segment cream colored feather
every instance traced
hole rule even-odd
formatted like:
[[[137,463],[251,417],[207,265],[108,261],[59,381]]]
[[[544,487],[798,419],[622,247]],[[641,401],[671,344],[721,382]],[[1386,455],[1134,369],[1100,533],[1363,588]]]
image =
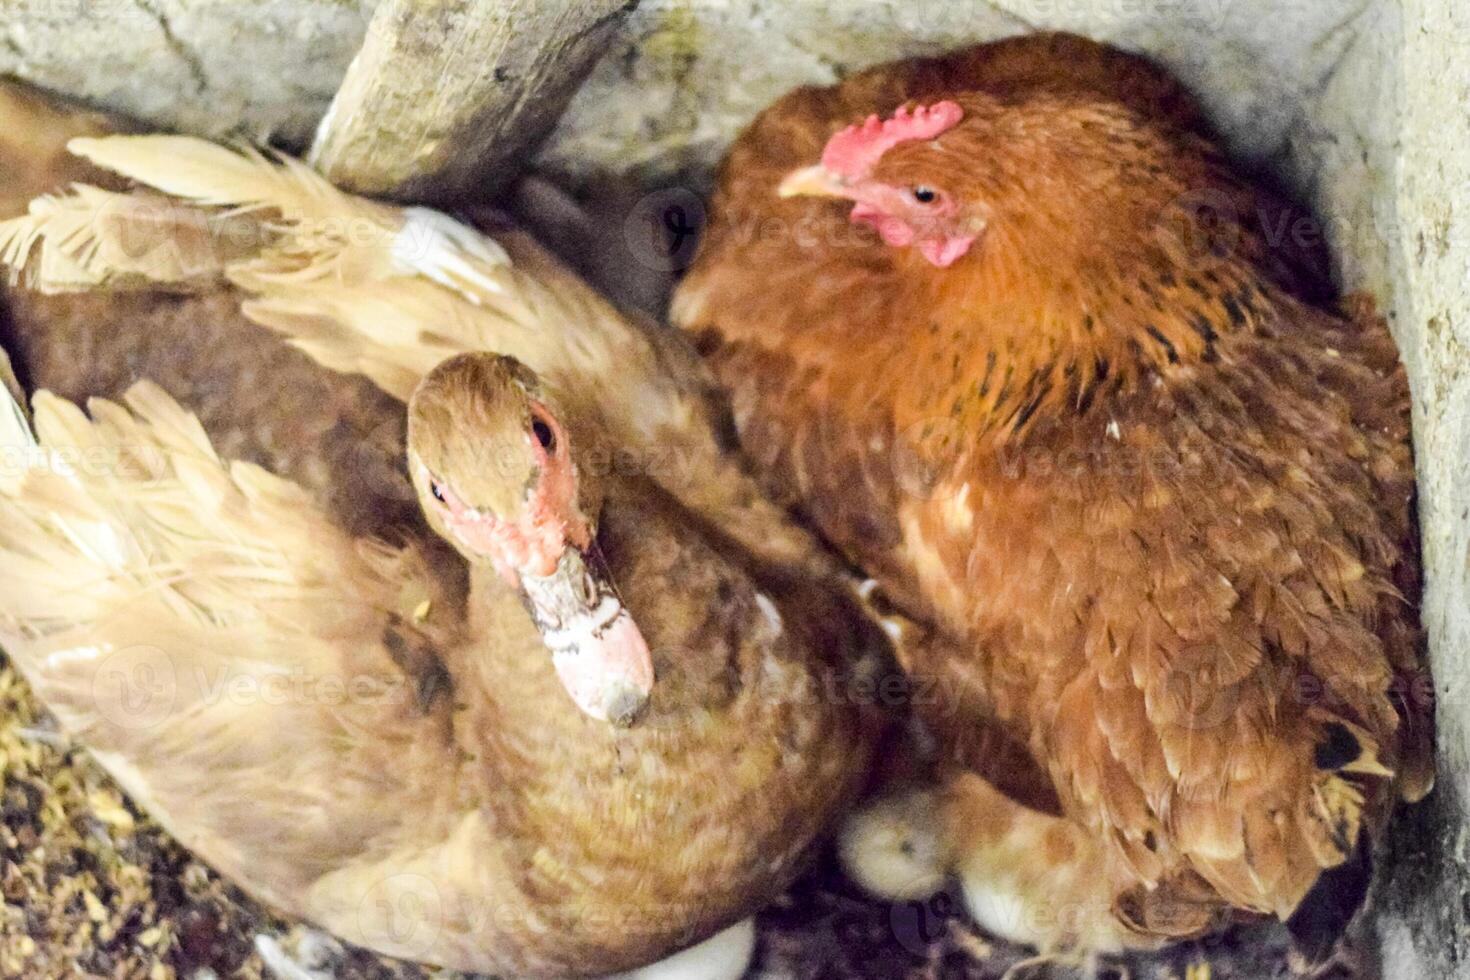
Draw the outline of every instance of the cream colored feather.
[[[514,356],[540,374],[571,419],[581,420],[683,501],[763,553],[813,555],[809,541],[784,524],[777,509],[765,507],[749,478],[719,445],[710,406],[711,385],[700,363],[677,336],[657,324],[625,316],[528,236],[509,230],[495,241],[441,213],[368,201],[338,190],[297,162],[183,137],[123,136],[72,140],[71,148],[93,162],[186,200],[215,218],[249,215],[263,228],[252,251],[225,263],[224,274],[252,297],[243,306],[249,317],[279,332],[328,368],[365,374],[398,398],[406,398],[427,370],[455,352],[491,350]],[[97,249],[99,264],[113,253]]]
[[[396,279],[390,282],[322,281],[295,283],[257,275],[247,262],[231,267],[230,278],[254,297],[242,306],[248,317],[281,333],[324,365],[340,371],[361,371],[394,396],[405,399],[425,373],[445,358],[464,351],[492,350],[515,357],[535,370],[575,415],[598,420],[617,443],[635,450],[675,450],[698,458],[716,452],[704,393],[705,375],[692,357],[681,357],[680,341],[656,325],[631,321],[522,233],[502,234],[501,245],[514,260],[505,281],[506,293],[474,304],[426,277]]]
[[[248,254],[250,237],[260,237],[240,218],[206,212],[157,195],[119,194],[87,185],[75,185],[68,194],[40,197],[31,202],[27,214],[0,223],[0,261],[11,267],[11,279],[48,293],[77,291],[104,286],[119,288],[206,282],[217,278],[230,260]]]
[[[203,206],[250,210],[273,209],[287,223],[326,223],[358,218],[389,228],[395,224],[393,208],[343,193],[306,166],[285,156],[273,161],[251,146],[230,149],[195,137],[158,135],[79,137],[68,142],[70,151],[101,167],[168,194]]]
[[[99,462],[95,443],[87,439],[62,453],[42,442],[25,409],[21,390],[6,354],[0,350],[0,461],[0,501],[34,487],[54,497],[54,505],[43,515],[15,515],[14,521],[0,530],[0,542],[11,539],[22,542],[39,529],[62,540],[97,565],[115,568],[125,564],[133,546],[125,529],[117,529],[85,505],[77,492],[78,472]],[[21,568],[25,556],[16,555],[16,592],[37,587],[40,579]],[[37,609],[51,608],[49,602],[41,601]],[[45,581],[54,582],[54,576],[46,576]]]
[[[568,397],[573,414],[602,420],[616,441],[632,448],[702,457],[714,450],[704,393],[705,380],[694,358],[678,359],[677,340],[657,327],[629,320],[530,239],[514,232],[503,236],[505,246],[437,211],[386,205],[341,192],[297,161],[175,136],[117,136],[73,139],[69,147],[94,163],[183,199],[179,255],[193,257],[196,230],[251,216],[252,227],[227,227],[234,253],[222,256],[224,274],[254,297],[244,307],[250,317],[281,332],[322,363],[341,371],[361,371],[402,399],[430,367],[456,352],[491,349],[520,358]],[[39,240],[42,266],[52,254],[81,263],[80,269],[39,273],[54,288],[85,288],[136,272],[119,240],[156,242],[159,228],[136,229],[126,220],[86,220],[98,214],[96,189],[78,188],[70,197],[46,200],[46,213],[65,216],[17,227],[0,259],[14,265],[37,261],[31,252]],[[146,214],[154,198],[111,194],[112,214]],[[160,262],[146,270],[154,279],[186,274],[189,262]],[[605,388],[588,385],[588,379],[605,379]]]
[[[456,290],[475,303],[501,292],[505,254],[491,241],[442,214],[422,208],[398,208],[341,192],[304,164],[285,155],[270,159],[253,148],[228,149],[197,138],[174,136],[114,136],[71,140],[69,148],[93,163],[200,206],[250,212],[267,211],[283,239],[273,247],[263,248],[249,265],[251,275],[263,282],[297,283],[331,277],[339,282],[365,282],[418,273]]]
[[[0,396],[5,401],[0,407],[0,451],[16,451],[36,444],[30,428],[28,414],[25,409],[23,390],[16,376],[8,355],[4,350],[0,351]]]
[[[32,449],[20,459],[21,474],[0,492],[0,617],[9,632],[37,639],[97,627],[140,602],[179,626],[207,631],[219,656],[229,657],[231,649],[254,649],[252,657],[285,655],[305,637],[339,635],[345,621],[369,622],[367,635],[376,642],[383,622],[395,611],[406,580],[427,576],[414,552],[361,544],[339,531],[300,488],[248,464],[222,462],[196,419],[155,386],[143,382],[129,391],[122,405],[98,400],[90,404],[90,418],[74,405],[43,392],[37,396],[35,432],[8,433],[6,447],[28,441]],[[26,673],[44,669],[44,662],[33,661]]]
[[[17,405],[0,405],[0,428],[7,451],[20,443],[19,478],[0,485],[0,643],[44,703],[129,792],[184,843],[226,874],[255,883],[257,895],[303,914],[300,900],[322,873],[370,849],[369,842],[400,830],[402,807],[340,806],[342,798],[430,800],[455,763],[435,722],[418,707],[412,683],[393,662],[382,640],[411,590],[441,598],[418,551],[353,539],[337,529],[300,488],[253,466],[219,459],[197,420],[153,385],[140,384],[119,404],[94,400],[88,412],[43,392],[35,398],[36,429],[13,426]],[[242,801],[269,797],[269,807],[242,807]]]

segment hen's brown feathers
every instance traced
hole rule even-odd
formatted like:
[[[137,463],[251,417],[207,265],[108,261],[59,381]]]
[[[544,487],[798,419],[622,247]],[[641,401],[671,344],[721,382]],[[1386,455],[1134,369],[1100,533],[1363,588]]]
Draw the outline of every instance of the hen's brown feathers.
[[[1359,305],[1343,314],[1318,306],[1320,256],[1269,231],[1290,210],[1229,171],[1179,87],[1139,60],[1072,38],[1043,37],[993,44],[940,59],[877,68],[832,88],[799,90],[766,111],[733,147],[723,171],[703,252],[675,301],[675,318],[695,334],[730,394],[742,436],[775,493],[800,507],[909,612],[970,646],[968,655],[914,653],[913,671],[952,691],[979,685],[1003,723],[1015,726],[1054,784],[1066,813],[1112,843],[1126,870],[1118,890],[1202,879],[1224,904],[1288,917],[1322,872],[1352,855],[1363,828],[1380,828],[1395,795],[1422,796],[1431,777],[1415,604],[1418,592],[1407,386],[1383,322]],[[788,171],[814,162],[831,133],[866,114],[939,97],[960,102],[965,120],[934,142],[889,151],[877,170],[896,186],[935,185],[986,208],[986,228],[969,254],[943,269],[848,222],[849,201],[776,198],[775,186]],[[1368,758],[1352,773],[1318,758],[1345,731]],[[1136,921],[1180,921],[1132,903]]]

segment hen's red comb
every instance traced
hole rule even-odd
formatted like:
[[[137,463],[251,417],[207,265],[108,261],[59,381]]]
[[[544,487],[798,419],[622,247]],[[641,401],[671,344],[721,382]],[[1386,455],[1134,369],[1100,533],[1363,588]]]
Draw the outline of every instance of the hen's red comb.
[[[900,107],[890,119],[880,121],[876,114],[869,116],[865,122],[847,127],[830,138],[823,151],[821,161],[825,169],[849,178],[859,177],[870,171],[885,152],[901,142],[919,139],[931,139],[956,125],[963,116],[963,109],[954,101],[941,101],[933,105],[910,110],[907,106]]]

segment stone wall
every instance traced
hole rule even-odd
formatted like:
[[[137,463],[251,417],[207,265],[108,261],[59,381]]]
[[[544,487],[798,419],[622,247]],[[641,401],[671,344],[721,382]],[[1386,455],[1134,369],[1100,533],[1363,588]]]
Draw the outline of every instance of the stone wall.
[[[830,81],[872,61],[1040,28],[1074,29],[1156,56],[1198,92],[1242,161],[1273,173],[1316,206],[1335,247],[1344,284],[1373,289],[1388,309],[1413,382],[1428,588],[1425,611],[1440,698],[1441,785],[1431,803],[1406,820],[1395,841],[1399,860],[1384,886],[1379,928],[1388,978],[1467,976],[1466,831],[1460,801],[1470,800],[1470,708],[1466,660],[1470,634],[1470,298],[1470,6],[1463,0],[848,0],[773,3],[766,0],[647,0],[632,13],[540,155],[542,169],[576,186],[619,175],[648,188],[681,182],[699,186],[724,146],[758,108],[797,83]],[[304,146],[368,26],[373,0],[0,0],[0,70],[164,126],[216,135],[236,133]]]
[[[1374,226],[1386,265],[1366,278],[1390,298],[1395,330],[1414,388],[1414,415],[1427,586],[1424,611],[1439,702],[1439,782],[1435,795],[1398,829],[1398,853],[1378,922],[1388,980],[1470,976],[1470,915],[1466,805],[1470,800],[1470,530],[1470,108],[1470,7],[1461,0],[1404,0],[1395,70],[1377,73],[1384,140],[1364,146],[1381,170],[1375,186]],[[1371,80],[1357,94],[1372,95]]]
[[[353,0],[0,0],[0,74],[14,74],[62,93],[80,96],[164,127],[216,136],[231,134],[305,144],[328,105],[352,57],[361,44],[373,3]]]

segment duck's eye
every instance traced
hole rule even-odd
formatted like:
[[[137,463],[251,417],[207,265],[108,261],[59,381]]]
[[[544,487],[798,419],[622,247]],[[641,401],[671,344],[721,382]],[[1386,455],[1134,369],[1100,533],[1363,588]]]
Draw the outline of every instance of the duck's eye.
[[[938,194],[934,189],[921,185],[913,188],[912,193],[914,199],[920,203],[927,204],[934,202],[938,198]]]
[[[447,499],[442,485],[436,481],[430,481],[430,490],[433,497],[442,504],[447,505]]]
[[[555,451],[556,441],[555,434],[550,425],[544,420],[538,417],[532,420],[532,432],[538,442],[547,453]]]

